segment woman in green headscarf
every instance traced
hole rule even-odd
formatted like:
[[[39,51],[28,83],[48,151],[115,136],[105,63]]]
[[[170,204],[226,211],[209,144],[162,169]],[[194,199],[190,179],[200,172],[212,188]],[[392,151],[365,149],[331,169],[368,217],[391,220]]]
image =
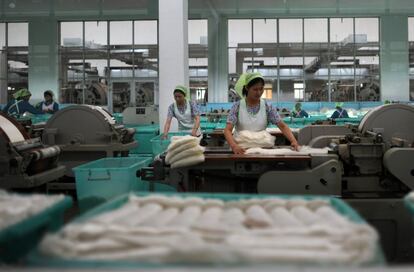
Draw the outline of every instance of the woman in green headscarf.
[[[23,114],[27,112],[34,114],[42,114],[42,111],[41,111],[37,109],[29,103],[29,100],[31,96],[31,92],[26,89],[21,89],[19,90],[13,94],[14,99],[8,102],[4,109],[3,107],[3,112],[13,116],[17,116]]]
[[[235,86],[236,91],[243,99],[234,103],[228,117],[226,127],[224,131],[225,138],[235,154],[242,154],[246,151],[239,146],[233,137],[232,131],[235,127],[235,134],[243,130],[256,131],[254,132],[265,130],[269,122],[278,126],[287,139],[290,141],[293,149],[298,150],[299,146],[297,141],[288,126],[284,123],[275,109],[261,97],[264,91],[264,79],[260,73],[246,73],[241,75]]]
[[[305,118],[309,117],[308,113],[306,111],[302,109],[302,104],[298,102],[298,103],[295,104],[295,107],[293,111],[292,109],[292,117],[297,118]]]
[[[348,114],[346,110],[341,107],[343,107],[343,103],[338,102],[337,104],[336,102],[336,109],[331,116],[332,119],[341,118],[349,118]]]
[[[189,92],[186,87],[181,85],[177,85],[174,89],[173,93],[175,102],[170,105],[168,109],[168,114],[167,119],[164,126],[164,130],[162,138],[166,139],[169,131],[172,119],[173,117],[177,118],[179,131],[187,132],[193,136],[197,137],[201,135],[200,126],[200,111],[196,103],[189,100]]]

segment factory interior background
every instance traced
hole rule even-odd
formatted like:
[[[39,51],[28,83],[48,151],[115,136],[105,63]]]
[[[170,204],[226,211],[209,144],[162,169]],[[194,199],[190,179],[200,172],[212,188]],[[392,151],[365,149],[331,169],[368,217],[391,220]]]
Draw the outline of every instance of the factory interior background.
[[[239,263],[237,269],[269,270],[282,265],[293,271],[336,265],[353,264],[350,270],[376,267],[380,270],[412,271],[414,262],[414,128],[414,0],[276,0],[89,0],[0,0],[0,125],[0,220],[0,269],[53,269],[61,266],[76,270],[107,267],[116,270],[126,267],[145,270],[152,261],[163,264],[152,269],[174,269],[175,262],[216,270],[211,264]],[[97,229],[113,251],[98,248],[102,240],[80,240],[82,230],[66,228],[73,222],[83,222],[95,217],[97,226],[117,224],[136,227],[175,224],[174,218],[191,205],[201,208],[196,227],[188,225],[192,239],[197,236],[209,246],[175,252],[169,237],[143,242],[141,235],[125,248],[118,243],[130,239]],[[226,131],[233,105],[245,101],[238,91],[240,76],[260,73],[266,107],[271,107],[289,128],[273,123],[256,135],[228,136]],[[318,247],[309,229],[301,231],[304,247],[292,233],[290,248],[282,254],[271,245],[260,244],[261,236],[246,236],[253,229],[271,227],[285,232],[288,220],[293,234],[300,226],[315,227],[316,222],[354,231],[342,232],[343,240],[323,237],[331,245]],[[179,84],[188,90],[186,109],[192,114],[196,104],[199,120],[194,123],[201,133],[200,138],[189,137],[174,117],[171,126],[164,132],[170,116],[179,112],[174,96]],[[42,105],[47,89],[60,108],[52,114],[19,112],[17,94],[28,89],[31,106]],[[129,221],[122,217],[121,203],[138,203],[135,212],[144,219]],[[227,137],[233,137],[238,144],[247,141],[245,154],[238,154]],[[249,230],[245,232],[217,230],[213,222]],[[250,245],[259,249],[257,255],[233,249]],[[292,154],[290,146],[295,147],[289,133],[297,144],[310,150]],[[73,235],[70,231],[79,231],[78,241],[57,242]],[[333,117],[337,110],[346,109],[347,116]],[[174,236],[175,243],[184,243],[189,237]],[[298,107],[307,112],[306,119],[296,115]],[[352,224],[358,221],[367,225],[363,231]],[[344,237],[360,237],[359,244]],[[336,209],[320,211],[320,206],[330,206]],[[276,209],[279,204],[286,208],[286,214]],[[351,221],[345,223],[334,210]],[[137,235],[130,229],[126,228],[124,234]],[[268,196],[274,196],[277,202],[266,201]],[[335,248],[335,253],[323,251],[330,247]],[[187,200],[183,193],[199,200]],[[294,208],[305,204],[306,211]],[[224,250],[218,241],[227,241]],[[14,106],[18,111],[12,114],[9,109]],[[203,224],[215,229],[200,229]],[[307,244],[312,253],[304,252]],[[211,206],[223,209],[211,211]]]

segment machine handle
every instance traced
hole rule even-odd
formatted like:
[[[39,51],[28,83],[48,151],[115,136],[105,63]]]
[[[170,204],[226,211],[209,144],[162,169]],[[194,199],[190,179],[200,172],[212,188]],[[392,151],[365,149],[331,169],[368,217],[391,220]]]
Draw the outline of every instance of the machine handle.
[[[111,178],[111,174],[109,170],[107,170],[105,171],[107,172],[102,175],[97,175],[90,170],[89,169],[88,180],[89,181],[101,181],[110,180]]]

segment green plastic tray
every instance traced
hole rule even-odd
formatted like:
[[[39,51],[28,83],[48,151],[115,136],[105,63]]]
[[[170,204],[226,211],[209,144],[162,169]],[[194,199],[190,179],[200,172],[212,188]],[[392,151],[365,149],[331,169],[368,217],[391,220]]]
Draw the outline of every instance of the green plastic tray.
[[[413,217],[413,221],[414,219],[414,201],[408,198],[408,194],[404,199],[404,202],[406,206],[410,212]]]
[[[12,263],[18,261],[27,255],[32,250],[35,248],[45,233],[49,231],[57,231],[63,225],[64,215],[65,211],[72,206],[72,201],[71,197],[65,196],[65,198],[37,214],[23,220],[0,231],[0,263]]]
[[[136,131],[134,137],[134,139],[138,142],[138,146],[137,147],[130,150],[129,149],[129,153],[136,154],[147,154],[152,153],[151,139],[158,135],[159,135],[159,125],[135,125],[137,126],[130,125],[126,125],[126,127],[130,128],[134,128]]]
[[[34,265],[58,267],[83,268],[155,268],[192,267],[197,268],[204,267],[230,267],[228,265],[192,265],[190,266],[182,264],[158,264],[127,261],[99,261],[77,260],[68,260],[42,255],[38,251],[34,251],[30,257],[30,263]],[[336,198],[324,196],[276,195],[246,194],[233,194],[199,193],[161,193],[168,196],[196,197],[219,199],[225,201],[255,198],[270,198],[275,197],[289,199],[294,199],[299,198],[307,200],[316,199],[323,199],[328,200],[334,209],[354,222],[363,224],[366,223],[362,217],[343,201]],[[128,200],[129,195],[123,195],[89,211],[78,218],[73,222],[83,222],[99,214],[113,210],[118,208],[125,204]],[[378,245],[376,259],[371,263],[366,265],[379,266],[384,265],[385,261],[382,251]],[[138,196],[146,196],[151,195],[148,193],[133,193]]]
[[[145,184],[141,182],[141,179],[136,176],[136,172],[143,167],[148,165],[152,161],[152,157],[144,156],[139,156],[135,157],[126,157],[104,158],[73,168],[75,174],[77,195],[79,206],[81,211],[85,211],[110,199],[129,192],[146,190]]]

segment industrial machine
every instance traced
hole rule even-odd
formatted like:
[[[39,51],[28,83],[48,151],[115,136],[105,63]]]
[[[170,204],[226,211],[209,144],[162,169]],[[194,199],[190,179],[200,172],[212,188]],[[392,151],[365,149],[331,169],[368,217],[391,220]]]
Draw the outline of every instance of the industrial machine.
[[[176,187],[179,191],[228,192],[252,193],[333,195],[344,198],[382,233],[384,237],[383,243],[388,259],[403,261],[414,257],[414,251],[411,246],[412,223],[402,204],[402,197],[414,188],[414,107],[401,104],[391,104],[378,107],[367,113],[358,126],[312,126],[301,129],[298,133],[299,142],[313,147],[329,147],[329,152],[325,154],[253,155],[236,155],[222,148],[207,148],[205,154],[205,162],[194,166],[172,169],[164,162],[164,154],[155,159],[152,167],[141,170],[140,175],[144,179],[156,182],[163,182]],[[408,236],[401,236],[402,232]]]
[[[138,124],[142,125],[157,124],[159,123],[159,115],[158,106],[154,105],[153,106],[131,107],[129,107],[125,108],[122,114],[123,116],[123,123],[126,124]]]
[[[47,122],[44,128],[42,138],[44,143],[48,145],[58,145],[62,152],[60,159],[61,163],[67,167],[66,175],[72,176],[72,168],[84,163],[105,157],[122,156],[127,156],[129,150],[137,146],[137,142],[133,138],[135,130],[130,128],[126,128],[122,125],[116,124],[113,116],[104,109],[98,106],[82,105],[77,105],[64,108],[53,115]]]
[[[47,147],[41,142],[40,138],[30,138],[23,127],[15,120],[0,112],[0,188],[11,189],[20,189],[36,187],[57,179],[63,176],[65,172],[65,167],[57,164],[61,150],[58,146],[52,145]]]

